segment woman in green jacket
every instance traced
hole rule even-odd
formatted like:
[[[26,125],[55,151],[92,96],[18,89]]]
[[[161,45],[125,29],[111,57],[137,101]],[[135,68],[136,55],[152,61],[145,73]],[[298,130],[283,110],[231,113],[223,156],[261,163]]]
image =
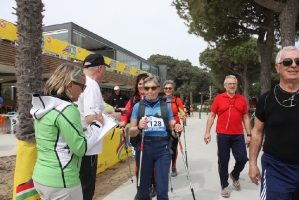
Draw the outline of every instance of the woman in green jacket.
[[[48,200],[62,199],[83,200],[81,185],[79,177],[79,173],[81,162],[81,157],[91,148],[95,145],[97,135],[93,132],[84,134],[80,118],[80,114],[75,103],[85,88],[85,76],[81,68],[74,65],[65,63],[59,66],[45,84],[42,94],[34,94],[32,101],[33,106],[30,112],[34,118],[35,134],[38,152],[38,157],[34,168],[33,177],[34,185],[41,198]],[[95,123],[90,124],[92,130],[100,132],[104,121],[102,115],[98,114],[95,119]]]

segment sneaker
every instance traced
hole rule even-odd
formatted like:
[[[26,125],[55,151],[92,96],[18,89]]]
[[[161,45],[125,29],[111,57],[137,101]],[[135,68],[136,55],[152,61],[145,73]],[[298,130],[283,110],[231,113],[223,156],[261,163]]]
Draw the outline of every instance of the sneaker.
[[[152,198],[156,196],[156,189],[154,187],[150,189],[150,195]]]
[[[178,174],[177,173],[177,169],[176,168],[172,168],[172,172],[171,175],[172,177],[176,177]]]
[[[232,173],[230,173],[230,178],[232,179],[234,188],[238,191],[240,190],[240,184],[238,180],[234,180],[236,179],[232,176]]]
[[[221,196],[225,198],[229,198],[230,197],[230,193],[228,187],[225,187],[221,192]]]

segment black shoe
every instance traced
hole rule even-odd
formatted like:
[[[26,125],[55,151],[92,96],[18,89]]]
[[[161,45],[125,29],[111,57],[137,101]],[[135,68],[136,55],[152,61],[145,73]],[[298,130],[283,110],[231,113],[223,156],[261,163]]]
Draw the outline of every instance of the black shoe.
[[[172,177],[176,177],[178,175],[177,170],[176,168],[172,168],[172,172],[171,175]]]
[[[153,186],[153,188],[151,188],[150,195],[152,198],[156,196],[156,190]]]

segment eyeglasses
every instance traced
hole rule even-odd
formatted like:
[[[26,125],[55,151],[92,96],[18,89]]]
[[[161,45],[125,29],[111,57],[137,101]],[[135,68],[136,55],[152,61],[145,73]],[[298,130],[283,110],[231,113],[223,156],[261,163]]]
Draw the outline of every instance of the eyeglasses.
[[[298,67],[299,65],[299,58],[295,58],[294,60],[293,59],[289,58],[285,58],[282,62],[278,63],[278,64],[282,64],[281,63],[285,66],[288,67],[292,65],[294,63],[292,62],[295,61],[295,63]]]
[[[230,86],[233,85],[237,85],[237,83],[225,83]]]
[[[151,88],[152,91],[156,91],[158,87],[161,87],[159,86],[155,86],[149,87],[145,86],[144,89],[145,91],[149,91]]]
[[[79,86],[83,89],[81,90],[84,91],[86,87],[86,85],[75,81],[72,81],[73,84],[74,82],[74,84]]]
[[[170,87],[164,87],[164,90],[172,90],[172,88]]]

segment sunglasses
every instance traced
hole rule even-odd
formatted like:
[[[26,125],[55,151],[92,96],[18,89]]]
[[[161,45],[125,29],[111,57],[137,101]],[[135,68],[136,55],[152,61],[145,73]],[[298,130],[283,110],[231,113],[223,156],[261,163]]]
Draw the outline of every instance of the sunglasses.
[[[292,62],[295,61],[295,63],[298,67],[299,65],[299,58],[295,58],[294,60],[293,59],[289,58],[285,58],[282,62],[278,63],[278,64],[282,64],[281,63],[285,66],[288,67],[292,65],[294,63]]]
[[[73,78],[77,77],[78,75],[82,70],[82,69],[78,67],[79,69],[73,76]]]
[[[172,88],[170,87],[164,87],[164,90],[172,90]]]
[[[81,90],[84,91],[86,87],[86,85],[75,81],[72,81],[73,84],[74,82],[74,84],[79,86],[83,89]]]
[[[158,87],[161,87],[159,86],[155,86],[149,87],[145,86],[144,89],[145,91],[149,91],[151,88],[152,91],[156,91]]]

